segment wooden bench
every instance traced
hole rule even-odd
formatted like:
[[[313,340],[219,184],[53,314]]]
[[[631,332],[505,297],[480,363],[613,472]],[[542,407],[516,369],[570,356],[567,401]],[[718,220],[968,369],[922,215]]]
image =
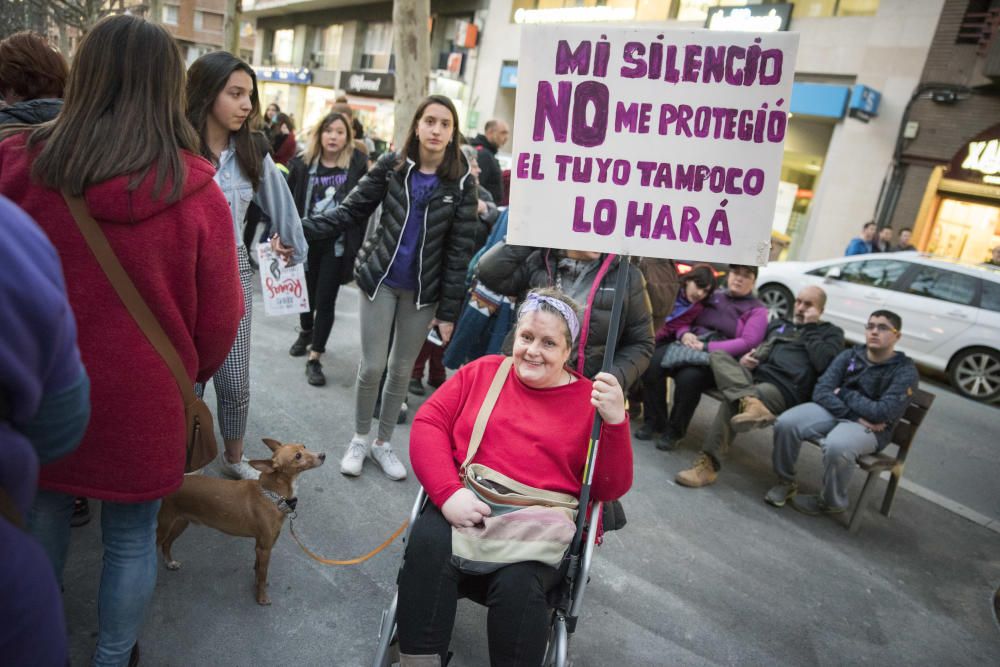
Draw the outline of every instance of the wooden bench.
[[[879,453],[861,456],[858,461],[859,467],[868,474],[860,495],[851,516],[848,526],[850,532],[855,533],[859,530],[865,507],[874,488],[874,482],[882,471],[888,471],[890,476],[880,511],[885,517],[890,517],[894,496],[905,467],[906,458],[914,437],[935,399],[935,394],[916,388],[906,411],[895,427],[889,444]],[[704,394],[720,401],[726,400],[718,389],[711,389]],[[895,456],[888,454],[886,450],[893,446],[897,447]],[[819,441],[806,440],[808,443],[819,446]]]

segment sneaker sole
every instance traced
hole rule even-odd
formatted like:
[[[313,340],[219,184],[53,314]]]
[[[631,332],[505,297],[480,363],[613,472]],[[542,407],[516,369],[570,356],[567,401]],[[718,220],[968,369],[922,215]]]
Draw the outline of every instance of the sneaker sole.
[[[362,470],[355,471],[347,470],[342,466],[340,469],[341,474],[352,477],[358,477],[362,474]]]
[[[771,498],[766,495],[764,499],[765,502],[775,507],[784,507],[796,494],[797,496],[797,491],[794,491],[779,502]]]
[[[325,386],[326,382],[326,379],[319,380],[315,380],[311,378],[307,378],[308,384],[312,386]]]

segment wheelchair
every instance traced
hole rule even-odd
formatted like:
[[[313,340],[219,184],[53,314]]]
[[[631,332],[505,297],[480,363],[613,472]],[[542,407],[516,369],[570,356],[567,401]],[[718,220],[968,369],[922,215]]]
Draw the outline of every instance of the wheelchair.
[[[567,667],[571,664],[569,654],[570,639],[576,628],[589,578],[589,572],[601,517],[602,503],[594,501],[591,506],[585,521],[582,525],[583,535],[572,543],[580,545],[576,553],[568,553],[560,570],[562,579],[549,595],[549,605],[552,610],[546,654],[542,663],[543,667]],[[396,620],[398,591],[382,614],[376,652],[372,663],[373,667],[389,667],[398,661],[398,644]],[[409,524],[403,538],[406,545],[414,523],[420,514],[427,499],[425,491],[421,488],[410,513]],[[473,590],[461,590],[459,595],[482,605],[483,597]]]

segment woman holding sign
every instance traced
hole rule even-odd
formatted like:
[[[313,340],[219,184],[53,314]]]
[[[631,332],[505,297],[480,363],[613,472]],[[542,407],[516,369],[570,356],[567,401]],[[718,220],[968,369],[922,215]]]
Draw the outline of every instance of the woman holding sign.
[[[405,395],[413,364],[432,326],[445,344],[450,338],[462,306],[466,271],[474,249],[478,202],[475,182],[459,147],[457,111],[449,98],[433,94],[419,104],[400,153],[386,153],[336,209],[302,220],[310,241],[333,239],[364,229],[368,219],[381,204],[383,213],[359,253],[353,275],[365,296],[360,305],[362,356],[356,387],[355,433],[341,462],[342,474],[360,476],[365,459],[370,456],[392,480],[403,480],[408,473],[389,444]],[[371,444],[368,440],[380,379],[388,363],[388,377],[383,392],[377,437]],[[394,332],[391,354],[389,350],[390,331]]]
[[[289,165],[288,183],[300,215],[304,217],[314,213],[332,212],[354,188],[367,170],[367,157],[355,147],[351,119],[343,114],[334,112],[324,117],[315,128],[304,156],[294,158]],[[322,386],[326,381],[320,361],[334,323],[336,302],[340,285],[351,281],[353,264],[362,239],[362,228],[356,227],[339,236],[310,243],[306,272],[306,282],[311,311],[300,314],[300,334],[288,353],[298,357],[308,354],[306,374],[309,385]]]
[[[187,117],[200,136],[200,153],[216,167],[215,180],[225,194],[230,210],[238,257],[238,268],[244,296],[244,310],[236,342],[225,362],[213,378],[218,400],[218,417],[225,447],[221,460],[222,473],[234,478],[251,479],[259,477],[259,472],[250,467],[243,455],[244,439],[249,408],[249,363],[252,297],[251,283],[252,272],[242,240],[241,228],[251,201],[260,207],[278,231],[270,240],[275,252],[290,263],[305,261],[308,247],[302,232],[300,218],[283,176],[269,155],[263,155],[254,142],[251,129],[260,109],[255,73],[248,64],[226,52],[219,51],[204,55],[195,61],[188,70],[187,93],[188,100]]]

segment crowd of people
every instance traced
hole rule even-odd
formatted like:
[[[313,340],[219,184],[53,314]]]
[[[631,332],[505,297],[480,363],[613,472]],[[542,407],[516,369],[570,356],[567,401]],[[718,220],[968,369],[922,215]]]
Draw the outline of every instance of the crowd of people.
[[[354,388],[354,423],[339,466],[345,476],[359,476],[369,459],[392,481],[409,476],[391,444],[408,394],[429,395],[412,421],[408,458],[431,499],[412,530],[399,581],[399,634],[403,665],[440,665],[446,658],[459,588],[472,584],[488,590],[490,659],[496,665],[538,664],[545,649],[546,594],[557,583],[557,568],[530,559],[473,571],[453,559],[452,533],[485,524],[497,511],[465,483],[471,440],[476,463],[543,492],[579,495],[593,416],[604,419],[591,498],[614,502],[632,487],[632,420],[636,439],[674,450],[685,437],[702,394],[718,389],[723,398],[692,467],[676,475],[682,487],[703,487],[714,483],[737,433],[773,425],[775,486],[763,495],[775,507],[790,503],[806,514],[841,513],[857,457],[884,448],[919,379],[912,361],[895,349],[903,324],[890,310],[871,313],[864,344],[845,350],[844,331],[822,319],[827,295],[817,286],[797,294],[792,319],[771,321],[755,294],[756,266],[730,265],[721,286],[716,268],[702,263],[681,274],[673,261],[592,252],[521,247],[506,243],[508,188],[496,154],[510,138],[510,126],[494,119],[471,142],[462,137],[457,109],[448,97],[432,94],[417,107],[402,145],[375,158],[346,100],[296,137],[294,120],[272,103],[263,111],[254,70],[225,51],[202,55],[186,69],[175,42],[163,28],[128,15],[100,21],[82,40],[71,67],[38,35],[18,34],[0,43],[0,213],[19,269],[0,276],[4,319],[0,405],[0,554],[27,562],[44,550],[46,567],[0,568],[0,579],[25,605],[0,610],[0,652],[38,665],[65,663],[66,640],[58,593],[79,498],[100,499],[103,558],[94,665],[138,665],[137,637],[156,582],[155,523],[160,500],[180,487],[185,467],[185,406],[171,373],[118,296],[78,228],[81,208],[90,214],[180,357],[193,387],[214,383],[223,446],[218,469],[232,479],[257,479],[243,452],[249,411],[253,265],[247,247],[261,221],[271,250],[289,264],[304,264],[311,312],[303,313],[289,355],[304,358],[307,383],[324,386],[322,359],[334,325],[339,287],[353,281],[360,292],[360,360]],[[795,465],[800,443],[807,438],[822,442],[824,477],[817,495],[798,494]],[[619,276],[625,283],[620,324],[611,318]],[[866,227],[858,245],[872,251],[876,229]],[[22,299],[22,280],[38,286],[40,296]],[[615,343],[608,373],[601,371],[609,340]],[[495,427],[475,435],[484,414]]]

